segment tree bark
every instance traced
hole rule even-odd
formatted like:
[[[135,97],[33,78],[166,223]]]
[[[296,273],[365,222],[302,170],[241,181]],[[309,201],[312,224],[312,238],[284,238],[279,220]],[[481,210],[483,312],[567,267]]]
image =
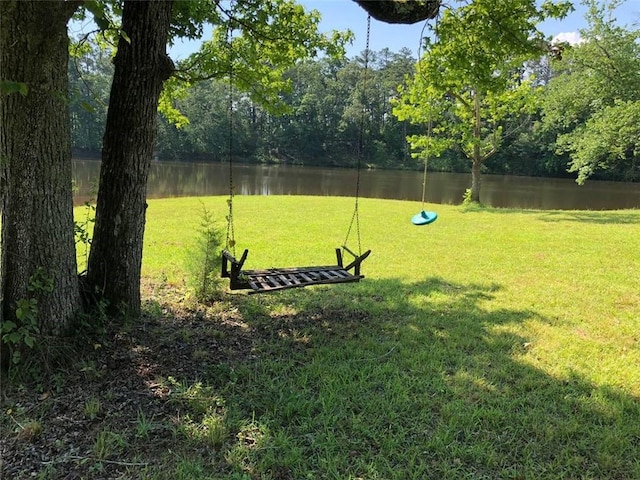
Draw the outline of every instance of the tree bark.
[[[28,89],[27,93],[2,93],[0,108],[0,161],[2,189],[2,223],[0,283],[2,296],[1,320],[20,324],[16,317],[17,301],[32,299],[37,301],[37,320],[42,333],[56,335],[63,333],[80,307],[74,236],[70,127],[67,101],[68,77],[68,48],[67,21],[82,2],[2,1],[0,5],[0,73],[4,81],[21,82]],[[33,288],[35,276],[52,281],[52,292],[45,288]]]
[[[138,1],[126,0],[124,4],[122,20],[123,35],[119,41],[104,138],[94,234],[89,257],[87,279],[89,286],[108,302],[108,308],[111,313],[125,313],[138,316],[140,309],[140,282],[144,231],[146,216],[146,194],[147,180],[155,142],[157,109],[163,83],[173,73],[173,63],[166,53],[167,35],[171,19],[172,1]]]
[[[472,168],[471,202],[480,203],[481,173],[481,169],[483,161],[480,145],[481,139],[481,123],[480,98],[478,88],[474,88],[474,140],[472,166]]]

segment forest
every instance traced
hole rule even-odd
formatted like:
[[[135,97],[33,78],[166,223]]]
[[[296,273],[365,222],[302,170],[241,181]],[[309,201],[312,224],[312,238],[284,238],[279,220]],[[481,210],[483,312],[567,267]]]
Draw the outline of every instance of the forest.
[[[227,75],[181,85],[170,100],[170,109],[159,109],[155,156],[158,160],[214,162],[228,161],[230,147],[235,160],[252,163],[351,167],[356,163],[360,147],[367,168],[400,169],[422,169],[424,157],[406,138],[425,136],[428,121],[413,118],[399,107],[408,91],[402,87],[413,84],[420,64],[408,49],[395,52],[385,49],[376,52],[364,51],[354,58],[327,55],[298,62],[285,73],[286,88],[269,105],[255,99],[250,92],[231,87]],[[552,51],[532,60],[512,55],[506,91],[525,90],[526,106],[520,105],[500,118],[482,119],[482,139],[491,147],[481,166],[482,173],[555,177],[578,177],[580,182],[587,178],[634,182],[640,180],[639,154],[640,116],[640,50],[637,31],[619,26],[606,7],[594,4],[588,14],[589,27],[581,32],[581,43],[556,45]],[[100,156],[113,70],[111,49],[93,44],[82,49],[69,66],[72,143],[76,156]],[[472,163],[463,145],[454,138],[463,136],[457,125],[465,120],[446,121],[455,114],[448,110],[434,121],[433,135],[449,139],[429,160],[430,171],[471,172]],[[437,57],[437,43],[426,42],[424,58]]]

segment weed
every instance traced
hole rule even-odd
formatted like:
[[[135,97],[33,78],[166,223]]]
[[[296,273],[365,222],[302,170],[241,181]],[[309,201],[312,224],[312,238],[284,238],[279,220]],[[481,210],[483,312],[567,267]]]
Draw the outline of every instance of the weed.
[[[47,273],[44,268],[38,267],[34,272],[29,279],[27,289],[30,296],[18,300],[15,312],[15,321],[8,319],[1,323],[0,329],[1,341],[8,347],[12,362],[15,365],[20,363],[22,359],[22,353],[25,348],[33,349],[36,343],[36,339],[40,332],[38,320],[38,296],[52,292],[54,287],[53,277]]]
[[[164,316],[163,308],[159,301],[155,300],[145,300],[142,305],[142,315],[147,317],[154,318],[160,318]]]
[[[94,443],[93,450],[93,454],[97,459],[102,460],[121,455],[127,446],[127,443],[125,439],[121,434],[108,430],[101,430],[98,434]]]
[[[58,393],[62,392],[67,381],[65,373],[57,372],[52,375],[51,379],[51,383],[52,387],[56,393]]]
[[[50,464],[45,466],[38,474],[37,479],[40,480],[53,480],[61,477],[60,473],[55,465]]]
[[[18,433],[17,438],[23,441],[32,441],[39,436],[42,432],[42,424],[38,421],[34,420],[21,425],[21,429]]]
[[[98,367],[95,361],[82,359],[79,363],[79,371],[84,375],[86,379],[90,381],[94,380],[98,380],[102,378],[105,372]]]
[[[194,350],[192,354],[192,359],[196,361],[206,361],[209,357],[209,352],[205,349],[200,348],[195,350]]]
[[[85,401],[84,409],[83,409],[85,416],[91,420],[96,419],[102,412],[102,404],[100,400],[96,397],[92,397]]]
[[[143,410],[138,410],[136,422],[136,437],[141,439],[148,440],[151,433],[155,427],[152,419],[147,418]]]
[[[184,419],[179,429],[185,437],[195,442],[201,443],[214,448],[219,448],[223,445],[227,438],[228,432],[225,415],[214,408],[209,412],[204,415],[200,421],[193,420],[188,414]]]
[[[179,382],[172,377],[168,377],[168,381],[174,390],[171,397],[173,401],[177,401],[187,407],[192,412],[199,415],[205,414],[213,408],[224,408],[224,402],[218,395],[214,393],[212,387],[205,385],[200,381],[190,385],[184,382]]]
[[[186,480],[206,478],[206,470],[204,466],[201,462],[192,459],[182,458],[177,463],[173,472],[173,477],[176,480]]]
[[[187,343],[191,342],[194,336],[194,333],[192,329],[188,328],[180,328],[175,334],[176,338],[183,342]]]

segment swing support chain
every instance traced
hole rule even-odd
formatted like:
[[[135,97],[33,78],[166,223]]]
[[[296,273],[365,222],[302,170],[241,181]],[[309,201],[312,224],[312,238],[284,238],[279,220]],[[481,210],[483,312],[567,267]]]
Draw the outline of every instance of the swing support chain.
[[[364,136],[366,116],[366,112],[363,107],[361,114],[357,153],[358,159],[356,173],[356,185],[354,211],[351,219],[343,245],[343,249],[347,250],[346,246],[348,242],[354,222],[356,227],[356,235],[359,255],[362,253],[359,212],[360,183],[363,157],[364,153]],[[362,87],[361,92],[363,104],[367,104],[364,100],[367,94],[367,75],[369,68],[370,44],[371,20],[370,14],[367,18],[367,24],[366,41],[363,72],[362,79]],[[349,249],[348,252],[354,254]]]
[[[360,177],[363,153],[365,116],[366,112],[363,107],[358,144],[358,156],[354,212],[342,248],[335,248],[337,265],[302,267],[276,268],[264,270],[242,270],[249,252],[246,248],[239,260],[236,258],[233,219],[233,200],[234,196],[233,169],[233,56],[232,31],[230,26],[227,31],[229,58],[229,134],[228,148],[229,176],[229,186],[227,238],[227,244],[222,254],[221,277],[230,279],[230,290],[252,289],[252,293],[259,293],[312,285],[357,282],[364,277],[360,272],[362,262],[370,255],[371,249],[362,254],[359,215]],[[367,39],[364,64],[362,94],[364,99],[366,93],[367,74],[369,59],[369,47],[371,16],[367,18]],[[346,246],[354,223],[356,227],[358,250],[357,254]],[[343,251],[353,256],[353,260],[344,267]]]

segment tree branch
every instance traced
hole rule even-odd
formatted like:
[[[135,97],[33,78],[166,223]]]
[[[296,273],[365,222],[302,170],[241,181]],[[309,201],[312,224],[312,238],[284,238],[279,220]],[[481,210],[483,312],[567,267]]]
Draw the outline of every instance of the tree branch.
[[[400,24],[411,24],[436,17],[438,13],[441,2],[440,0],[354,0],[358,5],[369,13],[372,17],[385,23]]]

